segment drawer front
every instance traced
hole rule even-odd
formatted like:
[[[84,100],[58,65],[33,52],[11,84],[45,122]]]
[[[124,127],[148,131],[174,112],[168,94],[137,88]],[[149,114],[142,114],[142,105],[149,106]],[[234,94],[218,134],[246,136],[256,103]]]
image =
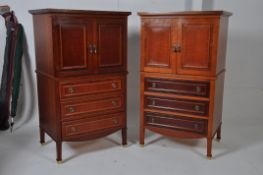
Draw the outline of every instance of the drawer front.
[[[77,135],[84,135],[90,132],[94,132],[102,130],[111,128],[115,128],[122,127],[124,122],[124,115],[122,114],[109,114],[111,115],[104,116],[100,116],[93,118],[81,120],[79,120],[71,122],[66,122],[62,124],[62,131],[63,137],[67,137]]]
[[[64,118],[71,117],[79,115],[88,113],[103,112],[113,110],[122,110],[124,106],[123,103],[123,96],[118,96],[120,97],[115,97],[103,99],[91,100],[77,101],[73,101],[69,102],[61,103],[61,109],[62,117]]]
[[[108,80],[92,82],[73,83],[66,84],[62,84],[60,87],[60,94],[61,98],[71,97],[78,96],[86,95],[91,94],[97,93],[112,92],[121,90],[123,86],[123,82],[122,79],[117,79],[115,80]]]
[[[194,119],[178,116],[171,115],[167,115],[152,113],[145,113],[145,125],[159,127],[167,128],[172,129],[185,131],[198,133],[201,134],[206,134],[207,130],[207,120],[201,119]]]
[[[164,93],[168,93],[184,95],[197,96],[204,97],[208,97],[209,95],[209,82],[204,82],[188,81],[176,80],[156,79],[150,78],[146,78],[145,81],[145,91],[158,92]]]
[[[206,102],[200,101],[196,101],[180,99],[176,99],[159,97],[146,96],[145,99],[145,108],[152,109],[154,109],[166,111],[170,111],[184,113],[197,115],[202,116],[207,116],[208,112],[208,103]]]

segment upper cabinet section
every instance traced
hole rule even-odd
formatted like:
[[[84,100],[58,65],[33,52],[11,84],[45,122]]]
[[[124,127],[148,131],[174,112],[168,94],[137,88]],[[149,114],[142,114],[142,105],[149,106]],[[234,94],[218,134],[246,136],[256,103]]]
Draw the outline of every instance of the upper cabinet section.
[[[37,71],[55,76],[67,76],[82,75],[115,72],[126,72],[127,70],[126,66],[127,34],[127,16],[131,14],[130,12],[93,11],[73,10],[42,9],[30,11],[33,15],[35,35],[35,47],[42,48],[44,49],[37,49],[36,58],[38,65],[43,65],[37,67]],[[39,33],[43,33],[40,36]]]
[[[215,76],[224,70],[225,66],[225,53],[220,53],[226,51],[226,43],[227,31],[228,17],[231,13],[220,11],[207,11],[205,12],[184,12],[163,14],[147,13],[138,13],[141,17],[142,24],[141,36],[142,34],[141,47],[141,71],[160,73],[169,73],[181,75]]]

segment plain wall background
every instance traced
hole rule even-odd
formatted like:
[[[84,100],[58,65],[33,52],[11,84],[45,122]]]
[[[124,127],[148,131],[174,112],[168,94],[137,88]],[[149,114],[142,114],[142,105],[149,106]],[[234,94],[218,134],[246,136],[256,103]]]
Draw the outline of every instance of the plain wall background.
[[[15,127],[30,127],[30,125],[23,125],[32,119],[35,125],[38,125],[38,113],[36,92],[35,69],[35,61],[33,30],[32,17],[27,11],[31,9],[48,8],[82,9],[95,10],[110,10],[131,11],[132,13],[128,21],[128,69],[129,73],[128,78],[128,126],[129,128],[128,135],[131,140],[137,141],[139,120],[139,41],[140,21],[137,15],[138,11],[160,12],[181,11],[185,10],[220,9],[229,11],[235,14],[230,18],[229,27],[226,73],[224,101],[223,118],[227,118],[228,121],[241,125],[241,127],[246,126],[242,119],[250,118],[249,122],[255,125],[263,123],[263,62],[262,54],[263,50],[263,24],[262,19],[263,13],[262,9],[263,5],[263,0],[220,0],[216,1],[202,0],[125,0],[46,0],[42,1],[38,0],[1,0],[0,5],[8,4],[15,12],[20,22],[24,25],[28,48],[25,49],[26,54],[23,63],[23,74],[20,98],[19,112],[18,114],[19,122]],[[2,71],[3,58],[5,41],[5,30],[4,21],[1,17],[0,26],[0,71]],[[250,129],[244,127],[244,134],[246,129]]]

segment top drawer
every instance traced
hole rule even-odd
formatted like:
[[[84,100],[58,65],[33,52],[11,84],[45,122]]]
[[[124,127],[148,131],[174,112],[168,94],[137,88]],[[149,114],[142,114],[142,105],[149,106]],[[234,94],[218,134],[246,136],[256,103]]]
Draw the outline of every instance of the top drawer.
[[[121,90],[123,86],[123,80],[121,79],[116,79],[114,80],[105,80],[89,82],[73,83],[64,84],[60,85],[60,97],[62,98],[79,96],[84,95],[92,94],[97,93],[112,92]]]
[[[149,78],[145,78],[145,91],[159,92],[164,93],[169,93],[185,95],[196,96],[205,97],[209,97],[209,82],[205,82],[187,81],[177,80],[159,79]]]

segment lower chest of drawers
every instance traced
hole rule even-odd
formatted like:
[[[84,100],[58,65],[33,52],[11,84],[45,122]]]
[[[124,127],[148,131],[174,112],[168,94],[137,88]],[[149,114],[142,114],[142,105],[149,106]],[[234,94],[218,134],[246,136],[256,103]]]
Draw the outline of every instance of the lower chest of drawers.
[[[92,80],[87,80],[69,81],[60,83],[59,87],[60,95],[60,115],[62,138],[67,140],[69,138],[76,138],[94,133],[101,132],[106,132],[114,129],[117,130],[125,127],[126,117],[125,107],[126,105],[125,86],[125,82],[123,77],[119,77],[114,79]]]

